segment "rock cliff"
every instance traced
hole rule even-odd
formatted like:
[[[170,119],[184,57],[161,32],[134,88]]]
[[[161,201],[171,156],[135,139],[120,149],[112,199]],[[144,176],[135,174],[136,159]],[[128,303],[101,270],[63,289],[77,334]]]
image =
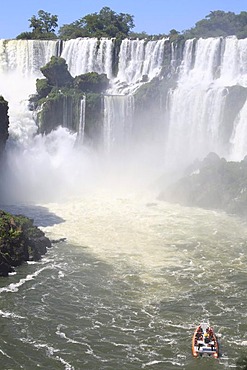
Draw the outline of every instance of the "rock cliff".
[[[8,102],[4,100],[4,99],[1,95],[0,98],[0,157],[5,147],[6,142],[8,138],[9,116],[8,118]]]
[[[220,158],[214,153],[210,153],[205,159],[197,163],[187,170],[187,174],[176,182],[163,190],[158,199],[179,203],[186,206],[192,206],[210,209],[217,209],[225,211],[229,213],[245,217],[247,216],[247,158],[239,162],[226,161],[224,158]]]
[[[33,220],[21,215],[15,216],[9,213],[0,210],[0,276],[7,276],[9,272],[13,272],[14,268],[26,261],[36,261],[41,259],[41,256],[47,252],[47,248],[51,247],[51,242],[39,228],[33,225]]]

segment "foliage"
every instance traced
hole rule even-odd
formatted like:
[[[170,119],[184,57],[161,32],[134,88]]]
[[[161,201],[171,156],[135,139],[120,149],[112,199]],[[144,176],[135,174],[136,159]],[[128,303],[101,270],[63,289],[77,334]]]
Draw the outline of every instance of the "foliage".
[[[33,260],[39,260],[42,255],[46,253],[47,248],[51,247],[51,243],[48,238],[45,237],[44,232],[33,225],[33,220],[21,215],[15,216],[9,213],[0,210],[0,276],[8,276],[8,273],[14,271],[13,267],[21,265],[24,261]]]
[[[204,19],[197,22],[194,28],[192,28],[184,32],[184,36],[187,38],[194,38],[204,37],[202,38],[214,37],[235,35],[239,38],[247,37],[247,12],[242,12],[237,15],[232,12],[226,12],[219,10],[211,11]]]
[[[80,101],[86,96],[87,105],[86,106],[87,124],[84,131],[90,136],[93,137],[96,131],[99,130],[99,122],[101,122],[101,114],[102,100],[101,93],[108,87],[109,81],[105,74],[99,74],[92,72],[72,78],[71,83],[58,86],[50,84],[47,79],[38,79],[36,82],[37,95],[31,98],[31,101],[35,108],[42,107],[42,109],[38,111],[37,119],[39,123],[39,132],[47,134],[60,125],[64,125],[76,132],[78,128],[78,124],[80,111]],[[50,78],[54,83],[58,82],[54,75],[57,73],[57,68],[52,74],[52,79]],[[61,58],[53,58],[47,65],[58,62]],[[67,106],[66,115],[64,115],[63,106]],[[61,81],[63,78],[61,74],[58,75]],[[65,67],[65,74],[67,70]]]
[[[65,40],[74,39],[80,37],[87,37],[87,32],[86,30],[81,28],[79,21],[76,21],[70,24],[66,24],[61,27],[60,28],[58,33],[60,39]]]
[[[106,75],[107,74],[99,74],[95,72],[88,72],[90,73],[83,74],[75,77],[74,82],[74,87],[84,92],[100,93],[105,91],[108,88],[109,84],[109,80]]]
[[[50,92],[52,88],[53,87],[49,84],[47,79],[37,79],[36,82],[36,90],[40,98],[43,98],[47,96]]]
[[[23,39],[24,40],[29,40],[34,38],[34,34],[31,32],[23,32],[17,36],[16,39],[19,40]]]
[[[170,30],[169,34],[148,35],[145,31],[139,32],[134,32],[130,31],[134,28],[134,17],[127,13],[117,13],[106,6],[101,9],[98,13],[94,13],[88,14],[70,24],[66,24],[61,27],[58,32],[59,37],[63,40],[73,39],[79,37],[93,37],[102,38],[100,37],[115,38],[122,41],[125,38],[155,40],[168,37],[171,42],[177,42],[183,39],[205,37],[203,38],[235,35],[239,38],[247,38],[247,12],[243,11],[238,14],[231,12],[226,12],[219,10],[212,11],[203,19],[198,21],[194,28],[180,32],[174,29]],[[19,39],[57,39],[55,31],[58,26],[58,17],[40,9],[37,16],[33,15],[29,20],[32,32],[23,32],[15,38]]]
[[[32,28],[32,32],[23,32],[15,38],[20,39],[56,39],[55,29],[58,27],[58,19],[57,15],[51,15],[50,13],[46,12],[43,10],[39,10],[38,12],[38,16],[33,15],[29,20],[30,24],[29,27]]]
[[[125,39],[123,38],[129,37],[130,30],[134,28],[133,16],[129,14],[123,13],[118,14],[112,10],[108,7],[103,7],[99,13],[95,13],[89,14],[70,24],[62,26],[59,30],[59,37],[62,39],[69,39],[77,37],[95,37],[99,38],[103,37]]]
[[[169,31],[169,38],[170,42],[176,42],[176,43],[184,39],[184,37],[181,33],[174,29],[173,29]]]
[[[36,33],[50,33],[50,32],[54,33],[56,28],[59,27],[57,23],[58,19],[57,15],[52,15],[49,13],[39,9],[38,13],[38,17],[37,17],[33,15],[30,20],[29,18],[30,24],[30,28],[34,28],[32,32]]]
[[[69,74],[69,80],[65,77],[68,72],[66,63],[63,58],[52,57],[50,62],[40,69],[46,78],[44,79],[37,79],[36,84],[37,94],[29,100],[33,104],[34,108],[41,107],[37,115],[37,119],[39,127],[39,132],[47,134],[57,127],[61,125],[68,127],[75,132],[78,130],[78,126],[80,111],[80,102],[86,96],[86,108],[87,124],[85,128],[85,132],[88,137],[100,137],[97,133],[101,128],[101,118],[102,98],[101,93],[107,89],[109,81],[106,75],[93,72],[78,76],[74,78]],[[66,107],[66,113],[65,115],[63,107]]]
[[[59,87],[60,86],[68,86],[72,84],[73,79],[68,70],[68,67],[66,63],[65,59],[58,57],[52,56],[50,62],[48,63],[43,67],[41,69],[42,74],[46,77],[48,81],[48,85]]]
[[[129,33],[129,37],[132,39],[148,39],[149,37],[149,35],[144,31],[140,32],[131,32]]]

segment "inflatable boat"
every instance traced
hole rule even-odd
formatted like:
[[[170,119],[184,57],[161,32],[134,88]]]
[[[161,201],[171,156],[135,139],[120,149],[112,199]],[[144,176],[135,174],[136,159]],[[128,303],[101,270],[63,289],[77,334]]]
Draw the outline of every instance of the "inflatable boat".
[[[199,357],[199,356],[203,357],[210,356],[214,358],[218,358],[219,356],[219,347],[217,338],[212,327],[211,328],[207,322],[202,322],[201,324],[197,326],[194,332],[192,340],[192,353],[194,357]]]

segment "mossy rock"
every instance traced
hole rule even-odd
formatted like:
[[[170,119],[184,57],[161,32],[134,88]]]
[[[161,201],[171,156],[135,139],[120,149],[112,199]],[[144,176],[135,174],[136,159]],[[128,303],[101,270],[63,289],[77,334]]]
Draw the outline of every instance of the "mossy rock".
[[[13,267],[19,266],[24,262],[30,260],[40,260],[41,256],[47,252],[47,248],[51,247],[51,243],[42,230],[41,230],[33,224],[33,220],[21,215],[15,216],[9,213],[0,210],[0,276],[6,276],[9,272],[13,271]]]

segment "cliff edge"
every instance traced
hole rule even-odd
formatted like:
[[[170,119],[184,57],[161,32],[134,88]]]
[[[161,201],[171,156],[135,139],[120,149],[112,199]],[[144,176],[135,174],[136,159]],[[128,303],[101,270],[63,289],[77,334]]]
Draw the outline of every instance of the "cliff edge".
[[[51,241],[45,236],[44,232],[37,227],[33,225],[33,220],[21,215],[15,216],[0,209],[0,276],[8,276],[8,273],[13,272],[14,268],[26,261],[37,261],[41,259],[41,256],[47,252],[47,248],[51,247]]]
[[[1,95],[0,98],[0,157],[5,147],[5,145],[9,135],[8,132],[9,123],[8,110],[8,102],[4,100],[4,99]]]

